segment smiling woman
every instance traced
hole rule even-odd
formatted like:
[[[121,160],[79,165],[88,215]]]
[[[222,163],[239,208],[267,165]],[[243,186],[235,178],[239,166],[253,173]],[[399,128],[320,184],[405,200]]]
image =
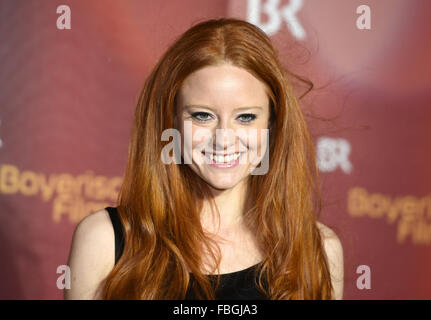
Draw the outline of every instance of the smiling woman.
[[[267,140],[260,139],[262,130],[268,129],[270,112],[270,103],[266,85],[247,71],[232,64],[223,62],[216,65],[202,68],[189,75],[184,81],[178,93],[176,108],[176,122],[181,135],[184,136],[183,157],[193,159],[190,168],[213,188],[220,190],[231,189],[229,198],[224,200],[231,204],[242,198],[240,188],[244,192],[247,178],[266,152]],[[191,121],[191,135],[184,135],[184,121]],[[204,129],[208,134],[197,134]],[[208,157],[210,161],[205,161],[204,157]],[[225,213],[221,218],[227,218]],[[261,152],[258,159],[258,150]],[[238,209],[237,214],[242,214]]]
[[[66,293],[68,298],[93,297],[107,299],[261,299],[330,299],[342,297],[343,281],[343,267],[342,248],[338,238],[330,229],[316,220],[321,206],[318,176],[314,152],[305,121],[289,80],[290,76],[296,76],[283,67],[269,38],[256,26],[238,19],[223,18],[199,23],[184,33],[165,53],[147,79],[136,108],[127,166],[116,209],[109,207],[84,218],[75,231],[69,264],[73,273],[71,291]],[[177,149],[182,163],[162,161],[163,132],[170,129],[178,130],[183,138]],[[256,169],[264,164],[265,156],[269,160],[263,173]]]

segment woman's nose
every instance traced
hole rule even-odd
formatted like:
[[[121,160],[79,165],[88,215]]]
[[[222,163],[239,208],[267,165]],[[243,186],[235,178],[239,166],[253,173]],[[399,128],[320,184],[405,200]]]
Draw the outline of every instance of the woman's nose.
[[[216,150],[222,150],[233,151],[235,150],[230,150],[235,147],[236,139],[236,135],[235,130],[231,127],[227,121],[220,121],[218,125],[216,126],[215,131],[213,137]]]

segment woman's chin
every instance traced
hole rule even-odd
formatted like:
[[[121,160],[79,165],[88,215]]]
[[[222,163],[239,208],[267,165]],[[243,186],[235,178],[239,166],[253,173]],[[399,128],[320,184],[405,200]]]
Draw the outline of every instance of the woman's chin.
[[[210,187],[219,191],[222,191],[234,188],[238,183],[240,181],[235,181],[228,179],[224,179],[226,180],[220,179],[208,178],[202,177],[203,179]]]
[[[234,188],[237,185],[234,183],[219,183],[215,182],[207,181],[208,185],[214,189],[219,190],[217,191],[222,191]]]
[[[225,190],[232,189],[239,185],[244,179],[243,179],[236,177],[220,177],[217,179],[213,178],[210,178],[204,179],[209,186],[219,191],[223,191]]]

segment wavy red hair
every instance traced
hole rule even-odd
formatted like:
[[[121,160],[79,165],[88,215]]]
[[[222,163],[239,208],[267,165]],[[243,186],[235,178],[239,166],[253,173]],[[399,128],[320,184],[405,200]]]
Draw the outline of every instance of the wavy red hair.
[[[158,62],[146,81],[137,104],[129,147],[128,162],[118,199],[118,212],[124,228],[125,244],[123,255],[103,283],[102,299],[184,299],[189,287],[197,298],[214,299],[215,290],[207,276],[201,272],[203,251],[210,252],[215,264],[219,266],[220,252],[216,244],[202,229],[200,215],[204,199],[211,199],[209,188],[186,164],[164,164],[160,157],[164,144],[161,140],[163,130],[173,128],[177,93],[184,79],[193,72],[203,67],[229,63],[247,70],[267,86],[271,108],[269,144],[269,169],[265,175],[250,175],[248,187],[248,208],[244,213],[244,220],[256,236],[264,257],[257,278],[257,286],[271,299],[331,299],[333,293],[327,259],[316,219],[321,209],[318,171],[313,146],[304,117],[290,81],[291,77],[310,83],[286,69],[279,59],[278,54],[267,35],[259,28],[245,21],[232,18],[221,18],[202,22],[189,29],[174,42]],[[189,272],[193,273],[193,282]]]

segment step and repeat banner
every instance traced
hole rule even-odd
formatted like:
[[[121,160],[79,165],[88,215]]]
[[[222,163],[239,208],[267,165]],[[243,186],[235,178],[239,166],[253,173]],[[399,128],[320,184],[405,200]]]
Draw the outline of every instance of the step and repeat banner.
[[[125,168],[133,113],[143,84],[156,62],[173,40],[193,25],[209,18],[232,17],[244,19],[258,26],[270,36],[288,69],[314,82],[314,89],[300,100],[306,114],[316,151],[321,180],[324,205],[319,220],[333,229],[341,240],[344,252],[344,299],[431,299],[431,2],[426,0],[225,0],[221,1],[205,0],[164,1],[112,0],[2,0],[0,7],[0,299],[62,299],[65,272],[74,228],[84,216],[108,206],[114,206]],[[296,90],[300,94],[307,88],[298,86]]]

